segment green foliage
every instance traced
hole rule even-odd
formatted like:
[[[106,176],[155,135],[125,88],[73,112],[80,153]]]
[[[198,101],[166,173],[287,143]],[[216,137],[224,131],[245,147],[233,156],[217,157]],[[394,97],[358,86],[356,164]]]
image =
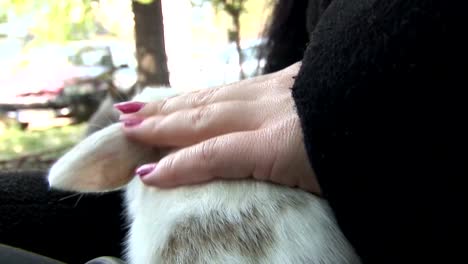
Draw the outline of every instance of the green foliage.
[[[0,23],[3,23],[7,22],[8,12],[7,14],[8,10],[7,8],[8,6],[9,0],[0,0]]]
[[[245,4],[246,0],[202,0],[206,2],[211,2],[213,5],[217,10],[221,9],[228,13],[229,15],[233,16],[237,16],[241,14],[241,13],[245,11]]]
[[[3,23],[7,22],[8,18],[7,13],[4,11],[0,11],[0,23]],[[0,4],[0,10],[4,10],[3,9]]]
[[[4,160],[14,158],[23,155],[45,151],[57,148],[68,147],[73,145],[78,142],[84,132],[85,124],[79,124],[81,125],[68,126],[38,131],[21,131],[18,126],[10,126],[0,133],[0,160]]]
[[[142,4],[150,4],[155,0],[134,0],[134,1],[139,3]]]
[[[36,41],[43,42],[62,42],[70,40],[76,40],[83,39],[94,33],[96,29],[91,4],[94,0],[69,0],[65,1],[51,0],[0,0],[0,17],[4,16],[9,17],[14,16],[15,20],[27,21],[31,25],[29,29],[34,36]]]

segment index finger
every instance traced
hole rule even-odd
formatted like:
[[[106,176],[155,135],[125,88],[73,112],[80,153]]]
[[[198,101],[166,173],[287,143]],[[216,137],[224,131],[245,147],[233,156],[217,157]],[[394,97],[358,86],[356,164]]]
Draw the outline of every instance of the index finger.
[[[226,85],[198,90],[171,97],[155,102],[151,102],[147,104],[140,110],[136,114],[143,117],[155,115],[165,115],[185,109],[195,108],[221,102],[230,101],[250,101],[255,100],[260,97],[265,89],[271,86],[272,74],[269,74]]]
[[[207,88],[174,96],[163,100],[148,103],[136,113],[132,114],[143,118],[155,115],[166,115],[181,110],[195,108],[225,101],[253,101],[263,96],[268,88],[278,88],[279,84],[284,83],[284,78],[289,79],[287,86],[292,85],[294,77],[300,68],[302,62],[298,62],[278,72],[263,75],[222,86]]]

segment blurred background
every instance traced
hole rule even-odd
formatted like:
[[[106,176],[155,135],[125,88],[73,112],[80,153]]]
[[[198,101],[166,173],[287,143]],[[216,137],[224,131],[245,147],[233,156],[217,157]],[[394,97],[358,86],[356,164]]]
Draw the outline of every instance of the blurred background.
[[[264,63],[257,53],[264,42],[262,35],[275,0],[84,0],[0,0],[0,170],[33,169],[46,169],[54,160],[81,139],[112,121],[112,104],[126,100],[145,87],[173,87],[192,89],[209,87],[228,83],[258,75]]]

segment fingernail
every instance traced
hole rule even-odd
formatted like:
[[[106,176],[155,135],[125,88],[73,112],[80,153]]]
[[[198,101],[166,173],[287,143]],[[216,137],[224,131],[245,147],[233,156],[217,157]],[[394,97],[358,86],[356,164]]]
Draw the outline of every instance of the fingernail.
[[[114,104],[114,107],[120,111],[125,114],[138,112],[145,104],[146,103],[138,102],[122,102],[124,103],[120,103]]]
[[[132,119],[128,119],[122,120],[122,121],[125,127],[133,127],[138,125],[143,122],[143,119],[137,118],[130,118]]]
[[[151,163],[153,164],[146,164],[141,166],[136,170],[136,174],[141,177],[143,177],[147,175],[153,171],[156,167],[157,164],[155,163]]]

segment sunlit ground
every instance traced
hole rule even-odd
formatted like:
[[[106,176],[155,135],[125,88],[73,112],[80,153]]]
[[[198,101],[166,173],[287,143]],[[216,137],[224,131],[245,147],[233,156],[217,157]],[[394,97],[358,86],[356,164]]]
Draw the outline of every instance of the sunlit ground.
[[[26,155],[40,153],[49,150],[53,150],[70,147],[78,141],[84,132],[86,124],[74,125],[35,131],[22,131],[18,126],[13,124],[0,128],[0,160],[10,159]]]

